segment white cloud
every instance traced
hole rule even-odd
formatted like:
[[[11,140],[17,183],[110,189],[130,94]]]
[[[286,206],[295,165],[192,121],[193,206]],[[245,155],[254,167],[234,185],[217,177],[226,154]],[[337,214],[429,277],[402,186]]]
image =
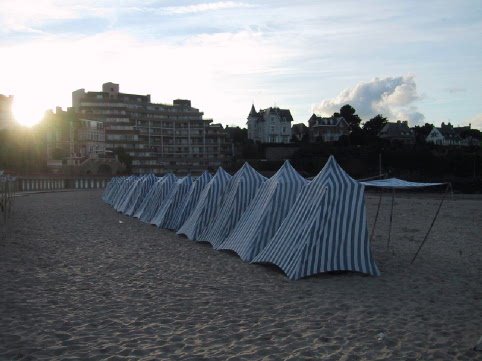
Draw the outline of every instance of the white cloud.
[[[166,7],[163,9],[166,13],[175,14],[186,14],[203,12],[210,11],[239,8],[251,7],[251,5],[244,3],[240,2],[228,1],[218,1],[220,2],[202,3],[193,5],[181,6]]]
[[[396,120],[408,120],[413,124],[417,124],[423,121],[424,115],[420,113],[414,103],[421,98],[417,92],[415,80],[413,76],[400,76],[396,77],[376,78],[367,82],[360,82],[352,88],[343,90],[339,95],[331,99],[326,99],[314,107],[314,112],[325,116],[329,116],[338,111],[343,105],[348,104],[354,107],[362,119],[366,120],[378,114],[381,114],[393,121]]]
[[[482,112],[481,114],[477,114],[477,115],[471,118],[466,122],[470,124],[471,124],[471,128],[480,130],[481,132],[482,130]]]

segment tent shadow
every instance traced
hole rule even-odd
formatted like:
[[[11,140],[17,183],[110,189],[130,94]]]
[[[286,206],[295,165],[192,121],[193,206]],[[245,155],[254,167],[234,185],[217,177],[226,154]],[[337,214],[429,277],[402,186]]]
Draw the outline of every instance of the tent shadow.
[[[253,265],[262,267],[267,273],[269,275],[282,275],[282,276],[287,278],[288,280],[287,276],[283,270],[278,266],[272,263],[250,263]]]
[[[338,271],[331,271],[320,273],[303,278],[302,280],[317,280],[332,279],[330,280],[337,279],[341,279],[361,277],[365,278],[366,277],[374,277],[370,275],[360,272],[353,271],[347,270],[342,270]]]
[[[221,249],[217,251],[228,256],[229,257],[231,257],[239,259],[239,256],[235,251],[227,249]]]

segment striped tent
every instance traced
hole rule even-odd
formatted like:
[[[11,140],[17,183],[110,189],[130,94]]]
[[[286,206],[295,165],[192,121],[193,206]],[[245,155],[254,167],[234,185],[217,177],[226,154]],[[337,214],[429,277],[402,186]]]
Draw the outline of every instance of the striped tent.
[[[199,241],[207,241],[215,248],[220,245],[233,229],[236,225],[244,211],[248,206],[260,185],[267,179],[261,175],[246,162],[231,179],[227,188],[222,197],[219,207],[216,212],[216,216],[212,219],[206,228],[198,238]]]
[[[180,228],[191,214],[195,207],[199,199],[200,195],[202,191],[212,178],[212,175],[206,170],[201,176],[197,178],[191,186],[189,191],[184,198],[179,201],[172,213],[172,216],[163,223],[162,227],[173,230],[179,230]]]
[[[268,244],[252,261],[258,263],[271,263],[280,267],[289,278],[293,280],[323,272],[346,270],[376,275],[380,274],[372,256],[367,229],[366,213],[364,197],[364,186],[360,184],[343,171],[331,155],[328,162],[318,175],[302,190],[296,201],[278,230]]]
[[[302,189],[308,182],[291,165],[289,161],[285,161],[284,165],[269,179],[258,189],[252,201],[240,219],[236,226],[223,243],[222,243],[215,249],[222,250],[231,250],[237,253],[243,261],[251,261],[266,245],[278,229]]]
[[[139,179],[138,184],[125,206],[124,214],[131,216],[134,214],[142,202],[145,196],[147,195],[151,188],[158,178],[152,174],[144,176],[140,181]]]
[[[223,168],[219,167],[215,175],[203,190],[195,207],[192,213],[181,227],[177,233],[179,235],[184,234],[191,240],[197,240],[198,236],[202,233],[215,214],[223,194],[228,184],[232,177]]]
[[[128,207],[133,196],[136,192],[137,189],[145,178],[145,176],[138,176],[133,182],[116,207],[116,210],[122,213],[125,213],[126,208]]]
[[[174,186],[172,187],[170,192],[157,211],[150,223],[162,228],[164,228],[163,225],[171,217],[173,212],[178,204],[186,195],[189,191],[192,185],[192,180],[191,176],[187,176],[177,180]]]
[[[119,177],[113,177],[106,185],[106,187],[105,187],[101,197],[103,201],[107,203],[113,191],[113,189],[117,184]]]
[[[109,204],[111,204],[113,198],[115,193],[118,189],[125,178],[126,177],[113,177],[108,183],[103,193],[102,197],[103,201]]]
[[[129,176],[120,186],[117,191],[113,200],[113,201],[112,205],[114,209],[118,210],[118,209],[125,199],[126,196],[131,188],[138,178],[137,176]]]
[[[137,211],[135,216],[139,215],[139,218],[142,222],[149,223],[166,197],[169,193],[171,189],[174,185],[177,179],[171,172],[163,177],[154,184]]]

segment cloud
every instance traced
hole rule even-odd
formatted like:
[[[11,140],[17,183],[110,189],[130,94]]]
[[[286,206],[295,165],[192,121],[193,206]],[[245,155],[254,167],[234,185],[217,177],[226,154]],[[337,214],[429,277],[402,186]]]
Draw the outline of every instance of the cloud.
[[[464,92],[468,91],[467,90],[466,88],[456,87],[447,87],[449,88],[444,88],[445,91],[451,94],[459,93]]]
[[[476,115],[468,120],[468,123],[471,124],[471,128],[480,130],[481,132],[482,130],[482,113],[477,115]]]
[[[244,3],[240,2],[228,1],[221,1],[217,2],[207,3],[202,3],[193,5],[181,6],[165,7],[164,10],[166,13],[175,14],[186,14],[220,10],[229,9],[248,7],[251,7],[251,5]]]
[[[413,76],[400,76],[396,77],[376,78],[367,82],[361,82],[351,88],[343,90],[339,95],[331,99],[326,99],[314,107],[314,112],[324,116],[329,116],[338,111],[343,105],[348,104],[354,107],[362,119],[366,120],[378,114],[381,114],[393,121],[396,120],[407,120],[414,124],[419,124],[425,119],[424,115],[420,113],[414,103],[421,98],[417,92],[415,80]]]

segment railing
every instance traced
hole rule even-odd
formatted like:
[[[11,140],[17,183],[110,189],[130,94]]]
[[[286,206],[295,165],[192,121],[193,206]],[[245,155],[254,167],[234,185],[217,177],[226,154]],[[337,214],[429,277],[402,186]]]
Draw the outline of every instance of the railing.
[[[7,176],[0,175],[0,238],[3,239],[7,236],[7,222],[11,215],[13,211],[13,203],[15,196],[15,178]]]
[[[110,179],[111,178],[91,178],[87,177],[79,178],[44,178],[22,177],[17,177],[15,184],[15,188],[17,192],[24,192],[47,191],[53,190],[76,189],[102,189],[106,186]]]

